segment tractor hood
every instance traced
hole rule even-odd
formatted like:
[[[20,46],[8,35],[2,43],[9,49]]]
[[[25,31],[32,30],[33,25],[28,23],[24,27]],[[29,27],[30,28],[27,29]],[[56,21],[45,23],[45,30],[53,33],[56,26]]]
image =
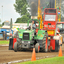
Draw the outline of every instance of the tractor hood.
[[[33,39],[34,35],[34,30],[27,30],[23,32],[23,35],[22,40],[27,41],[29,41]]]
[[[24,31],[24,33],[30,33],[35,31],[33,30],[28,30]]]

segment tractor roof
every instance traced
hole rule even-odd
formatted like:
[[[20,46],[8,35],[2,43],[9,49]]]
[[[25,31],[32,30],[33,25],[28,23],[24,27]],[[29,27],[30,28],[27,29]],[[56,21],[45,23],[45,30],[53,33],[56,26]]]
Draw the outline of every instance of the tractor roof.
[[[64,22],[57,22],[57,24],[64,24]]]

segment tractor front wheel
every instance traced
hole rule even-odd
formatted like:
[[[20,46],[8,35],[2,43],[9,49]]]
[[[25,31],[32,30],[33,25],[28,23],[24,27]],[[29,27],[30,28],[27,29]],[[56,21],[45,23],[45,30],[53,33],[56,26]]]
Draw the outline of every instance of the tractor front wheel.
[[[35,52],[38,53],[40,49],[39,43],[36,43],[35,48]]]

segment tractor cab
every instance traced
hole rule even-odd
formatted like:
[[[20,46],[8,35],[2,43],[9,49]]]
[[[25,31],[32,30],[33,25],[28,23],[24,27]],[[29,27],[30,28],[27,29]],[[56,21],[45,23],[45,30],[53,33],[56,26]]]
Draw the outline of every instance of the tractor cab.
[[[39,22],[37,20],[34,19],[34,20],[28,21],[28,24],[27,25],[28,27],[31,27],[32,24],[33,24],[33,21],[34,21],[34,24],[36,28],[35,29],[39,26]],[[33,27],[33,26],[32,27]]]
[[[29,20],[27,24],[29,30],[33,30],[32,29],[36,32],[34,33],[37,33],[40,27],[40,21],[36,19],[32,19],[34,20]],[[32,21],[34,21],[35,29],[32,25]]]
[[[44,16],[43,23],[44,27],[42,28],[45,30],[47,30],[49,36],[54,36],[55,34],[56,27],[57,19],[57,9],[51,8],[47,8],[44,10],[44,14],[43,18]]]

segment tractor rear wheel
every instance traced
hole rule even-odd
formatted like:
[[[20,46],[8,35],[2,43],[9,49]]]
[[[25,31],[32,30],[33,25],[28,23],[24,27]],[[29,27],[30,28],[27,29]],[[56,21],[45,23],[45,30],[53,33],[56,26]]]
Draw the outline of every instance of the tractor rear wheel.
[[[35,48],[35,52],[38,53],[39,53],[40,48],[39,43],[36,43]]]
[[[17,44],[19,43],[15,42],[14,47],[14,51],[17,52]]]
[[[55,52],[58,52],[59,50],[59,40],[56,40],[55,43]]]
[[[43,50],[44,52],[48,52],[48,41],[47,36],[44,42],[43,40]]]
[[[43,50],[44,52],[48,52],[48,34],[46,32],[45,35],[43,39]]]

